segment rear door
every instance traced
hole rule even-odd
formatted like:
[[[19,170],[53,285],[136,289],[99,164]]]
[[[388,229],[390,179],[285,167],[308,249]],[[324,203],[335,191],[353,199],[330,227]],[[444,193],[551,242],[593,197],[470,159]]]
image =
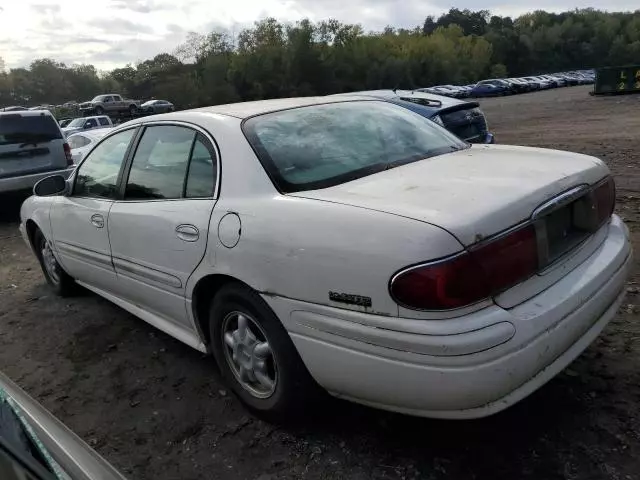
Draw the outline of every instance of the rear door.
[[[116,133],[105,139],[95,147],[78,168],[74,176],[72,195],[58,197],[52,207],[50,215],[54,246],[64,269],[74,278],[100,289],[113,292],[116,286],[116,274],[112,263],[108,231],[108,214],[119,192],[118,183],[122,173],[127,151],[136,131],[136,127]]]
[[[118,106],[116,102],[114,101],[114,97],[112,96],[105,96],[103,100],[103,104],[105,112],[112,112],[118,110]]]
[[[57,123],[49,113],[35,112],[16,112],[0,114],[0,178],[6,178],[33,174],[67,168],[67,161],[63,146],[64,142],[63,135]]]
[[[215,204],[218,166],[218,159],[213,142],[205,132],[186,125],[176,124],[150,124],[143,131],[131,161],[122,200],[115,202],[109,213],[109,234],[113,261],[118,277],[119,295],[164,319],[191,329],[186,311],[185,288],[188,279],[205,255],[210,218]]]
[[[114,108],[112,109],[119,111],[124,110],[125,108],[124,102],[122,97],[118,95],[114,95],[113,98],[113,102]]]

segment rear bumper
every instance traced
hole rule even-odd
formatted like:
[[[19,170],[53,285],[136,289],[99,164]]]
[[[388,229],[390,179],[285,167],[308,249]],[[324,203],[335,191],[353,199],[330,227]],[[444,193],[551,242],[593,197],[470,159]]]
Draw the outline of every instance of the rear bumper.
[[[24,191],[32,190],[35,184],[42,179],[52,175],[63,175],[66,179],[74,170],[75,167],[63,170],[54,170],[27,175],[0,179],[0,194],[4,193]]]
[[[531,299],[509,310],[492,306],[456,319],[427,321],[377,316],[300,303],[286,307],[281,302],[294,302],[265,297],[283,321],[308,369],[319,384],[336,396],[384,409],[421,416],[458,419],[483,417],[499,412],[529,395],[556,375],[570,363],[591,343],[614,316],[624,296],[624,287],[633,260],[627,230],[618,217],[613,217],[606,240],[589,258],[555,284]]]

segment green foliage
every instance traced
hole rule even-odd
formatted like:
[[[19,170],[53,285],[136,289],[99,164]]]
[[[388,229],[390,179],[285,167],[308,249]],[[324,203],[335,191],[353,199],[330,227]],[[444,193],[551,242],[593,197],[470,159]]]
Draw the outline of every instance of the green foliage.
[[[496,64],[491,67],[489,76],[495,78],[503,78],[507,77],[508,74],[506,66],[502,64]]]
[[[438,84],[465,84],[486,78],[524,75],[640,62],[640,13],[610,13],[587,9],[561,13],[533,12],[516,18],[493,16],[486,10],[473,11],[453,9],[438,18],[427,17],[422,25],[410,30],[388,26],[381,32],[365,33],[360,25],[345,24],[333,19],[315,23],[305,19],[293,24],[285,24],[268,17],[233,37],[224,32],[192,33],[172,54],[164,53],[135,65],[129,65],[101,75],[92,65],[67,66],[50,59],[35,60],[29,67],[3,71],[4,62],[0,58],[0,105],[18,105],[59,104],[70,100],[83,101],[99,93],[116,92],[137,99],[162,98],[170,100],[180,108],[276,97],[316,95],[380,88],[415,88]]]

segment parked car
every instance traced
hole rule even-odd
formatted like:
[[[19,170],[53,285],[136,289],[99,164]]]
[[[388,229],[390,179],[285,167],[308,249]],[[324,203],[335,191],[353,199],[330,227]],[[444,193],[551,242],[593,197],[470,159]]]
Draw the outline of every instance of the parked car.
[[[111,127],[107,128],[99,128],[71,134],[67,137],[67,141],[70,145],[72,157],[74,164],[78,164],[97,142],[105,135],[111,131]]]
[[[14,111],[0,113],[0,193],[14,192],[32,189],[36,182],[54,173],[67,177],[70,173],[72,164],[70,148],[66,141],[54,117],[47,111]]]
[[[532,76],[528,77],[525,77],[525,78],[538,83],[540,85],[540,89],[545,89],[552,88],[553,84],[548,80],[542,77],[538,76]]]
[[[364,91],[341,94],[337,96],[352,96],[356,95],[381,99],[404,107],[441,125],[462,139],[471,143],[494,143],[494,135],[489,132],[486,119],[477,102],[464,101],[426,93],[419,89],[414,91],[400,90],[382,90]]]
[[[589,345],[613,317],[621,303],[632,261],[628,229],[614,212],[614,182],[605,163],[593,157],[561,151],[499,145],[471,145],[398,105],[375,99],[336,96],[281,99],[218,106],[135,119],[110,132],[88,154],[68,181],[57,175],[41,181],[21,207],[21,233],[40,261],[46,280],[57,294],[70,294],[77,282],[198,350],[212,353],[232,391],[253,410],[276,419],[308,408],[308,395],[319,385],[336,396],[380,408],[428,417],[471,418],[491,415],[526,397],[561,371]]]
[[[73,133],[94,129],[109,127],[113,126],[111,119],[105,115],[98,116],[77,118],[68,123],[66,127],[62,128],[63,133],[67,136]]]
[[[457,87],[450,85],[440,86],[429,87],[432,92],[437,94],[454,98],[463,98],[466,94],[464,91]]]
[[[525,93],[529,92],[533,89],[531,85],[527,82],[521,79],[517,78],[509,78],[504,80],[509,83],[514,93]]]
[[[111,114],[126,114],[133,115],[137,113],[140,105],[138,101],[124,98],[118,94],[105,94],[94,97],[91,101],[82,103],[79,105],[79,109],[82,115],[89,115],[95,113],[96,115]]]
[[[124,480],[123,476],[96,452],[8,378],[0,372],[0,479],[8,480]]]
[[[5,107],[1,109],[0,108],[0,112],[8,112],[21,111],[25,111],[30,110],[26,107],[20,106],[8,106],[10,107]]]
[[[176,109],[172,103],[165,100],[151,100],[142,104],[140,107],[141,112],[150,114],[165,113],[174,111]]]
[[[505,96],[513,93],[511,86],[507,82],[500,80],[492,79],[490,80],[484,80],[477,83],[471,92],[471,96],[476,97]]]

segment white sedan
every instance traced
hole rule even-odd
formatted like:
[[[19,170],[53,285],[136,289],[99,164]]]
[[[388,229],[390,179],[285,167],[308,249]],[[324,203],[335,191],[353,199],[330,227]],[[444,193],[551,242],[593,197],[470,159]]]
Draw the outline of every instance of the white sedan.
[[[70,146],[73,163],[77,165],[98,141],[113,129],[109,128],[101,128],[82,132],[80,133],[73,133],[67,137],[67,142]]]
[[[62,296],[71,293],[75,284],[82,285],[196,349],[213,354],[226,380],[240,399],[253,410],[276,419],[302,409],[318,385],[336,396],[384,409],[428,417],[469,418],[491,415],[524,398],[560,372],[596,338],[618,310],[632,260],[627,228],[614,212],[615,188],[607,166],[598,159],[579,154],[523,147],[466,144],[438,125],[406,109],[380,100],[342,97],[273,100],[217,106],[136,119],[113,130],[94,147],[68,181],[56,176],[42,180],[21,209],[21,232],[41,262],[47,282]]]

